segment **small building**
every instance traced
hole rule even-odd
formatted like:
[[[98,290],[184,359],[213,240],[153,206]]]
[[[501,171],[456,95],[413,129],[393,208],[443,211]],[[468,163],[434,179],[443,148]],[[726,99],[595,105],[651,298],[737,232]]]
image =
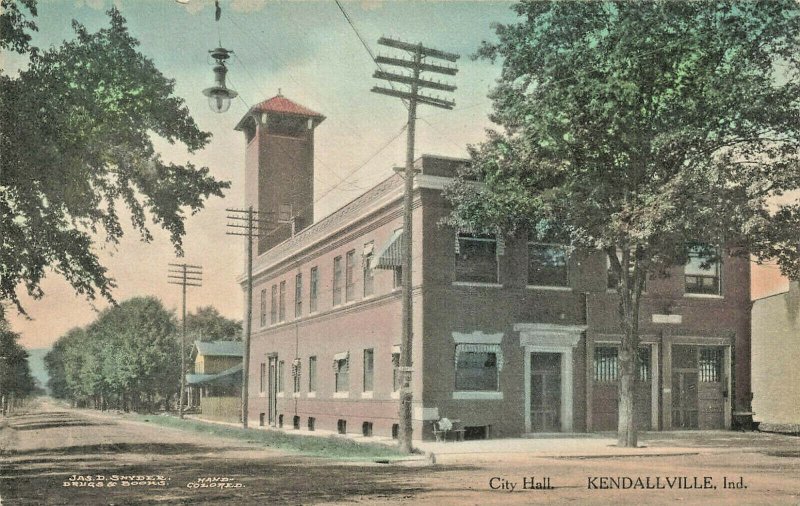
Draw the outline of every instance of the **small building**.
[[[243,345],[242,341],[195,341],[191,354],[194,365],[194,373],[186,375],[188,405],[190,410],[198,410],[201,418],[233,422],[239,421],[241,417],[241,393]]]
[[[752,311],[752,379],[754,420],[760,423],[761,429],[800,432],[800,369],[797,364],[800,363],[800,282],[791,282],[787,291],[754,300]]]
[[[413,324],[413,438],[433,438],[433,423],[442,417],[459,421],[467,438],[517,437],[522,435],[616,430],[618,355],[621,338],[615,285],[602,252],[577,250],[558,244],[543,244],[524,236],[481,235],[440,225],[451,209],[442,192],[466,160],[424,155],[417,159],[413,198],[413,230],[409,237],[402,229],[403,178],[395,173],[325,218],[313,221],[313,133],[325,117],[279,95],[254,106],[238,124],[246,140],[246,203],[275,228],[260,238],[253,264],[253,296],[248,415],[252,424],[370,435],[395,436],[398,427],[401,318],[401,243],[411,240],[414,260],[412,276]],[[732,412],[750,410],[750,268],[748,259],[724,256],[723,262],[709,264],[697,255],[687,264],[648,281],[642,303],[636,415],[639,428],[651,430],[730,428]]]

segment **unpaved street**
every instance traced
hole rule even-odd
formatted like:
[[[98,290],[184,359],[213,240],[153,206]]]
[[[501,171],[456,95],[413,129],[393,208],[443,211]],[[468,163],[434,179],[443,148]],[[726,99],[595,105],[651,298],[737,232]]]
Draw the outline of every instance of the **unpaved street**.
[[[554,441],[541,442],[542,451],[515,451],[507,445],[484,446],[479,453],[459,452],[475,447],[454,443],[438,454],[435,467],[421,462],[400,464],[352,463],[294,456],[234,440],[157,427],[81,410],[68,410],[44,403],[35,412],[11,417],[0,431],[0,494],[3,504],[293,504],[336,503],[493,504],[567,503],[626,504],[800,504],[800,438],[754,433],[665,433],[646,436],[647,456],[594,455],[588,442],[585,454],[571,450],[568,457],[553,456]],[[606,489],[608,477],[626,477],[630,483],[649,477],[653,486],[657,477],[672,477],[672,488],[632,489]],[[522,489],[530,476],[535,484],[548,477],[551,489]],[[748,488],[722,489],[723,480]],[[564,445],[581,448],[581,441],[564,440]],[[707,489],[685,488],[704,485]]]

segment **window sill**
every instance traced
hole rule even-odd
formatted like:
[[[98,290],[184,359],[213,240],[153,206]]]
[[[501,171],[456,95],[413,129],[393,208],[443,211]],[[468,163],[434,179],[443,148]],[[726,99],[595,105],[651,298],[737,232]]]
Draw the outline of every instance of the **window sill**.
[[[283,398],[284,396],[284,392],[277,392],[276,397],[279,398]]]
[[[398,391],[393,391],[392,393],[391,391],[390,398],[393,399],[399,399],[400,397],[400,392]]]
[[[261,391],[263,392],[259,392],[258,397],[261,398],[265,398],[266,396],[266,392],[265,392]]]
[[[572,287],[566,286],[559,286],[537,285],[526,285],[526,289],[532,290],[553,291],[573,291]]]
[[[482,287],[501,288],[504,286],[499,283],[474,282],[459,281],[455,281],[451,283],[454,286],[477,287]]]
[[[293,392],[292,397],[294,398],[298,398],[300,397],[300,393],[298,392]]]
[[[366,391],[361,393],[361,398],[368,399],[372,399],[373,397],[373,391]]]
[[[334,392],[333,394],[333,398],[349,398],[349,391],[345,391],[347,392]]]
[[[452,399],[469,400],[504,400],[503,392],[487,391],[454,391],[452,395]]]
[[[307,398],[316,398],[316,391],[307,393]]]
[[[721,295],[715,294],[710,294],[688,293],[684,293],[684,297],[691,298],[717,299],[721,299],[725,298]]]

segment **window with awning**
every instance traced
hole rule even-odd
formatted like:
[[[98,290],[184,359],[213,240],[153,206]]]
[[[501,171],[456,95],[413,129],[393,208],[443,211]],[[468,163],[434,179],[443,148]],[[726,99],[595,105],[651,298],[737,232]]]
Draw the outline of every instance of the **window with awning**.
[[[455,362],[455,390],[460,391],[499,391],[499,373],[502,369],[504,364],[503,354],[499,344],[475,344],[469,343],[456,345]]]
[[[403,229],[396,229],[383,246],[373,255],[370,265],[371,269],[399,269],[402,265],[403,233]]]

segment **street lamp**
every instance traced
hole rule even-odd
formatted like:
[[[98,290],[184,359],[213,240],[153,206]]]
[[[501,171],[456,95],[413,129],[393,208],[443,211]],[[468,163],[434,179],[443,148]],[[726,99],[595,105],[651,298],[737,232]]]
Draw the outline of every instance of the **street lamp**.
[[[217,62],[213,69],[215,80],[215,85],[202,91],[207,98],[211,110],[217,113],[223,113],[228,111],[232,99],[239,95],[237,92],[226,87],[225,81],[225,77],[227,73],[225,62],[233,51],[219,47],[210,51],[211,55]]]

